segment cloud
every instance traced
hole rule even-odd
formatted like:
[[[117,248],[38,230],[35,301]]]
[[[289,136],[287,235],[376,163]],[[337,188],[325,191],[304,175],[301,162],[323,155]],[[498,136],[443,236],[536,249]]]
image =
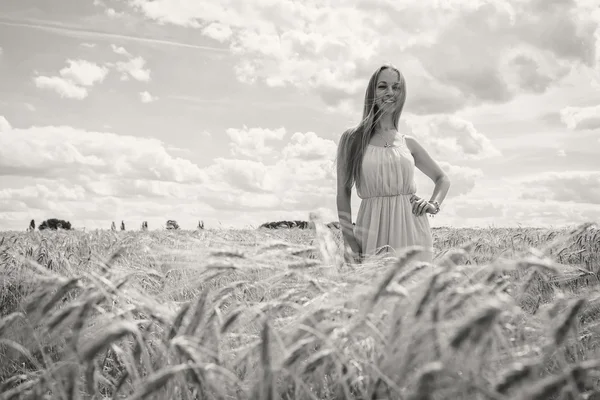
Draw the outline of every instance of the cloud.
[[[83,201],[85,196],[85,191],[83,187],[76,185],[54,184],[50,187],[43,184],[36,184],[38,185],[29,186],[19,189],[12,188],[0,190],[0,202],[5,201],[16,201],[22,204],[27,208],[31,208],[41,210],[45,210],[52,207],[53,203],[59,201]]]
[[[297,132],[291,136],[291,141],[284,149],[282,154],[287,159],[291,160],[295,159],[301,161],[323,160],[328,159],[337,152],[337,146],[333,141],[319,137],[316,133],[312,132],[303,133]]]
[[[109,72],[108,68],[100,66],[91,62],[83,60],[69,60],[66,62],[70,65],[60,70],[60,75],[64,78],[72,81],[80,85],[89,87],[94,85],[103,81]]]
[[[31,219],[35,219],[38,226],[45,220],[49,218],[57,218],[69,220],[74,228],[81,229],[85,227],[89,229],[109,229],[112,221],[119,225],[123,220],[127,230],[139,230],[142,221],[148,221],[150,230],[159,229],[164,229],[168,219],[175,219],[183,229],[194,229],[197,225],[198,219],[207,221],[207,227],[215,227],[218,223],[215,212],[211,207],[198,202],[190,203],[180,199],[163,199],[159,201],[155,198],[132,197],[100,196],[86,191],[83,199],[71,200],[53,194],[54,185],[50,186],[46,185],[46,190],[40,190],[44,195],[55,196],[50,200],[41,200],[42,204],[35,204],[40,201],[19,192],[11,193],[13,197],[7,201],[0,198],[0,226],[12,229],[24,230],[28,226]],[[64,189],[79,193],[77,187],[73,185],[64,185]],[[35,192],[36,187],[30,186],[23,190]],[[37,205],[42,208],[33,207]]]
[[[33,79],[38,88],[54,90],[64,98],[69,98],[81,100],[88,96],[88,91],[85,87],[91,87],[103,81],[109,72],[108,68],[99,66],[95,63],[79,59],[75,60],[67,59],[68,66],[63,68],[59,72],[60,76],[46,77],[48,76],[38,76]]]
[[[442,11],[452,16],[447,24],[443,24],[437,33],[437,38],[434,45],[418,44],[412,49],[428,72],[441,82],[457,88],[475,104],[483,102],[507,102],[519,93],[542,93],[553,83],[565,76],[572,62],[580,62],[592,67],[589,53],[595,44],[587,37],[594,23],[583,16],[573,16],[575,4],[569,1],[554,3],[552,7],[541,6],[534,1],[515,4],[501,1],[480,4],[476,7],[456,2]],[[562,26],[571,36],[566,37],[563,31],[557,30],[556,25]],[[572,45],[572,50],[566,50]],[[469,43],[468,48],[463,45]]]
[[[142,220],[148,220],[152,229],[164,226],[167,219],[175,219],[187,229],[193,229],[201,218],[214,227],[220,218],[230,218],[236,226],[281,218],[305,219],[310,211],[324,210],[329,220],[335,220],[335,143],[313,132],[289,132],[283,128],[242,127],[227,130],[231,143],[231,158],[218,157],[207,168],[200,168],[189,160],[173,156],[171,147],[158,140],[81,130],[65,126],[48,126],[17,129],[0,116],[0,169],[3,175],[18,176],[20,181],[33,183],[0,190],[0,225],[25,228],[30,219],[35,218],[39,225],[43,219],[54,217],[68,219],[76,226],[109,228],[111,221],[125,221],[128,229],[137,229]],[[600,176],[596,173],[550,173],[516,181],[486,181],[482,171],[443,159],[438,162],[452,179],[452,188],[439,216],[432,220],[432,224],[450,224],[455,226],[532,224],[537,225],[576,223],[597,218],[600,214]],[[461,156],[482,157],[489,152],[484,141],[465,124],[448,124],[447,120],[431,119],[428,133],[434,136],[444,132],[452,139],[445,146],[456,151]],[[242,211],[243,217],[233,215]]]
[[[81,100],[87,97],[88,93],[87,89],[79,86],[73,82],[67,79],[56,76],[53,77],[39,76],[34,78],[34,81],[37,87],[41,89],[48,89],[53,90],[58,93],[61,97]]]
[[[232,37],[233,32],[229,26],[218,22],[212,22],[202,29],[202,33],[206,36],[216,40],[220,42],[224,42]]]
[[[443,161],[439,163],[440,166],[448,176],[451,182],[451,188],[448,194],[448,197],[452,197],[467,194],[473,190],[477,181],[484,177],[482,170],[468,167],[453,165]]]
[[[158,100],[158,97],[154,96],[151,95],[148,91],[144,91],[139,93],[141,102],[144,103],[149,103]]]
[[[246,157],[252,159],[260,160],[267,156],[273,154],[274,148],[267,145],[267,142],[280,141],[287,134],[284,128],[274,129],[276,130],[257,128],[249,128],[245,127],[241,129],[230,128],[225,131],[231,140],[230,145],[232,155]]]
[[[173,156],[167,145],[159,140],[83,130],[67,126],[35,126],[24,129],[12,128],[5,117],[0,117],[0,175],[7,177],[8,184],[18,178],[20,187],[4,187],[0,192],[0,227],[17,228],[32,219],[41,220],[54,217],[68,219],[78,227],[86,226],[108,228],[111,220],[141,221],[146,219],[156,228],[164,225],[167,218],[179,219],[182,226],[193,228],[199,219],[209,220],[215,214],[214,209],[203,200],[204,190],[219,189],[219,183],[208,182],[206,171],[186,159]],[[213,203],[218,204],[220,191],[213,193]],[[195,221],[192,226],[186,226],[186,221]],[[248,193],[246,202],[252,200]]]
[[[455,199],[468,194],[471,195],[485,177],[481,169],[452,164],[448,162],[438,160],[437,163],[450,179],[451,185],[448,193],[446,199]],[[428,176],[424,175],[420,170],[415,169],[415,181],[418,195],[429,198],[434,188],[434,184]]]
[[[8,131],[12,130],[12,128],[11,124],[8,121],[4,116],[0,116],[0,133],[10,132]]]
[[[132,78],[138,81],[147,82],[151,79],[151,69],[145,68],[146,60],[141,57],[133,57],[125,48],[111,44],[111,48],[114,53],[127,57],[129,61],[118,61],[116,64],[112,63],[106,63],[103,67],[96,63],[79,59],[75,60],[69,59],[66,61],[68,65],[59,71],[59,76],[38,76],[33,79],[38,88],[53,90],[58,93],[61,97],[82,100],[88,96],[89,92],[89,88],[104,81],[112,68],[121,73],[121,80],[128,80]],[[152,96],[149,92],[145,91],[140,93],[140,100],[145,103],[156,101],[158,97]]]
[[[501,201],[494,199],[476,199],[463,196],[444,202],[440,214],[432,220],[432,225],[461,227],[466,226],[473,226],[484,227],[495,226],[499,227],[506,226],[555,227],[577,225],[586,222],[597,222],[600,216],[600,204],[571,204],[554,201],[541,201],[537,199],[518,200],[514,199],[506,199]]]
[[[523,185],[524,190],[521,198],[526,199],[552,200],[556,201],[581,203],[600,204],[600,171],[566,171],[562,172],[548,172],[533,177],[525,178],[518,181]]]
[[[486,218],[500,219],[500,218],[504,217],[505,211],[505,205],[506,204],[491,200],[484,200],[478,199],[474,200],[470,199],[460,199],[453,202],[451,209],[456,215],[458,217],[473,219]]]
[[[216,209],[241,210],[245,207],[254,213],[269,210],[284,212],[300,212],[305,213],[318,208],[335,208],[336,179],[334,161],[338,144],[313,132],[295,132],[289,135],[284,128],[272,129],[242,127],[242,129],[228,129],[232,158],[218,158],[206,169],[207,177],[205,188],[202,198]],[[445,160],[482,159],[500,154],[484,135],[478,132],[467,121],[453,117],[417,118],[421,125],[415,125],[415,130],[438,158],[440,165],[448,174],[452,182],[451,198],[471,192],[483,175],[481,170],[455,164]],[[431,184],[418,173],[417,185],[421,188]],[[253,202],[252,196],[257,196]]]
[[[176,182],[202,182],[204,175],[200,168],[186,159],[171,156],[167,151],[163,142],[155,139],[136,137],[103,132],[86,131],[67,126],[45,126],[22,129],[10,129],[0,132],[0,169],[6,175],[59,179],[67,179],[71,181],[83,183],[109,177],[124,179],[143,179]]]
[[[600,104],[595,106],[585,107],[566,107],[560,110],[560,120],[571,130],[592,130],[600,128]]]
[[[120,18],[126,15],[125,14],[124,12],[119,12],[112,8],[107,8],[105,11],[106,15],[112,18]]]
[[[212,165],[206,168],[207,180],[202,196],[207,203],[216,208],[230,210],[274,211],[306,213],[314,209],[334,205],[335,187],[335,177],[333,163],[337,147],[333,141],[321,138],[313,132],[296,132],[291,135],[289,141],[283,142],[288,133],[283,129],[245,128],[241,130],[231,128],[227,131],[232,140],[232,155],[239,158],[217,158]]]
[[[499,156],[502,154],[486,136],[477,130],[471,122],[455,116],[449,115],[436,115],[428,117],[410,117],[405,119],[404,122],[407,126],[410,134],[414,136],[432,156],[435,160],[481,160]]]
[[[121,55],[128,56],[126,57],[131,57],[131,55],[125,48],[121,46],[117,46],[113,44],[111,44],[111,49],[112,49],[114,53]]]
[[[131,58],[127,61],[120,61],[116,63],[116,68],[121,74],[121,80],[127,80],[131,77],[136,80],[144,82],[150,81],[150,75],[151,73],[149,69],[144,69],[146,62],[144,58],[140,57],[134,57],[136,58]]]
[[[407,104],[411,112],[423,114],[455,111],[464,107],[478,104],[506,102],[523,93],[543,93],[563,78],[577,64],[593,70],[599,40],[593,35],[598,25],[592,14],[594,7],[591,1],[587,6],[571,1],[554,1],[550,7],[538,0],[518,3],[501,0],[453,1],[420,3],[416,2],[379,0],[357,2],[349,0],[299,3],[287,1],[274,2],[259,0],[232,0],[226,4],[200,0],[129,0],[130,6],[152,20],[198,29],[204,35],[229,44],[231,52],[242,57],[234,69],[240,81],[250,84],[260,82],[273,87],[291,86],[318,93],[330,109],[341,107],[348,110],[348,101],[359,108],[368,78],[378,65],[393,58],[406,75],[409,86]]]

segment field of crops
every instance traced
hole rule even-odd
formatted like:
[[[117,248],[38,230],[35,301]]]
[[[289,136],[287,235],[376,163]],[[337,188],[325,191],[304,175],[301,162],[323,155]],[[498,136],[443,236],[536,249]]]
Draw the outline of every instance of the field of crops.
[[[598,290],[600,262],[600,230],[588,224],[572,230],[526,229],[434,229],[436,257],[433,266],[411,262],[412,249],[397,257],[379,258],[357,265],[344,264],[338,232],[317,224],[316,230],[235,230],[86,232],[72,231],[0,232],[0,398],[13,399],[299,399],[595,399],[600,388],[600,294]]]

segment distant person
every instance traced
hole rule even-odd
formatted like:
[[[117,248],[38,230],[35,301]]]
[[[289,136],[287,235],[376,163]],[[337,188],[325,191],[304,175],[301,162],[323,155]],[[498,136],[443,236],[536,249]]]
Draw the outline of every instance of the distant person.
[[[425,249],[415,259],[432,263],[433,253],[433,240],[426,213],[437,214],[450,186],[449,178],[415,138],[398,131],[398,123],[406,98],[406,85],[403,75],[396,67],[386,64],[378,68],[371,77],[366,90],[362,120],[356,127],[346,130],[340,138],[337,156],[337,209],[345,245],[350,247],[354,260],[360,262],[364,257],[384,251],[398,252],[408,246],[421,246]],[[414,179],[415,166],[436,184],[429,201],[416,195],[416,185]],[[351,200],[351,191],[354,184],[361,201],[355,225],[352,225]]]

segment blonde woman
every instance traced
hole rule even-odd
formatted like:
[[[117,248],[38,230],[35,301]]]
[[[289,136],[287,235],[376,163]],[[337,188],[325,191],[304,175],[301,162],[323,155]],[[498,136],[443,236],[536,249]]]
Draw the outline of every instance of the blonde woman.
[[[337,208],[344,241],[355,261],[360,261],[363,257],[383,251],[397,252],[406,246],[421,245],[424,250],[417,259],[431,263],[433,256],[433,242],[427,214],[437,214],[451,185],[448,177],[415,138],[398,131],[398,123],[406,98],[406,86],[404,78],[400,71],[392,65],[387,64],[378,68],[370,78],[366,91],[362,121],[355,127],[344,132],[340,139],[337,156]],[[436,184],[432,194],[428,201],[416,195],[416,185],[414,179],[415,166]],[[361,200],[355,228],[352,223],[351,202],[351,191],[354,184]]]

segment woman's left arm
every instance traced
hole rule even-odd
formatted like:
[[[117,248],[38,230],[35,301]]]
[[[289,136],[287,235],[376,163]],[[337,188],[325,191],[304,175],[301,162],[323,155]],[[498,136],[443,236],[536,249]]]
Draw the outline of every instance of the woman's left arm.
[[[412,154],[415,161],[415,166],[433,181],[435,185],[433,192],[429,201],[429,203],[437,202],[440,207],[444,200],[450,187],[450,181],[447,175],[415,138],[407,135],[405,137],[407,145]],[[422,207],[416,215],[422,215],[430,207]]]

